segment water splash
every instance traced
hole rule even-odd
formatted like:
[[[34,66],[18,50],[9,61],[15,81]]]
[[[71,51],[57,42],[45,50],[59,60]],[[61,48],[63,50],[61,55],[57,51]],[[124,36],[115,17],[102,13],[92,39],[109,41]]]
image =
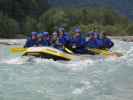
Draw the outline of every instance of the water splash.
[[[68,62],[48,60],[44,59],[32,58],[16,56],[9,54],[9,50],[5,50],[10,47],[1,47],[0,49],[2,53],[0,64],[0,100],[56,100],[132,100],[133,96],[132,97],[133,91],[133,65],[133,43],[129,43],[116,40],[115,39],[115,44],[118,44],[111,50],[121,52],[125,55],[119,59],[116,60],[112,59],[105,59],[101,57],[87,57],[84,59],[77,61],[72,61]]]

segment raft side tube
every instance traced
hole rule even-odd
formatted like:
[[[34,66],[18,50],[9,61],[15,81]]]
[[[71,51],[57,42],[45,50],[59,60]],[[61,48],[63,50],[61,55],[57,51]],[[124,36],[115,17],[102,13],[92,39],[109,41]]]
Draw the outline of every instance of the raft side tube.
[[[60,60],[64,60],[69,61],[73,59],[73,55],[68,54],[61,51],[57,49],[49,47],[30,47],[32,48],[28,48],[23,54],[23,56],[31,56],[43,58],[49,59]]]

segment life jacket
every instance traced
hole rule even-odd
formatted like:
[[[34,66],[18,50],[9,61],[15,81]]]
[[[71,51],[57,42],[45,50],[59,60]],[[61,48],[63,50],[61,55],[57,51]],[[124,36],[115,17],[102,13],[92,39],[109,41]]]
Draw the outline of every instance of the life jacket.
[[[86,44],[88,44],[86,45],[90,48],[99,48],[100,46],[100,42],[102,42],[97,39],[89,39]]]
[[[33,40],[30,38],[28,38],[24,46],[26,48],[30,47],[37,46],[37,40]]]
[[[115,45],[114,44],[111,40],[112,39],[107,38],[103,38],[105,39],[102,39],[103,43],[103,47],[106,48],[110,49],[111,48]]]
[[[84,47],[86,45],[85,40],[85,39],[80,36],[78,37],[76,37],[72,38],[72,42],[75,46],[80,47]]]
[[[58,42],[63,45],[65,45],[63,46],[67,45],[71,43],[71,39],[69,35],[67,34],[62,35],[64,36],[59,37]]]
[[[86,47],[85,49],[86,45],[85,39],[80,36],[78,37],[76,37],[72,38],[72,46],[75,46],[75,48],[72,47],[72,48],[75,53],[82,54],[86,53]]]

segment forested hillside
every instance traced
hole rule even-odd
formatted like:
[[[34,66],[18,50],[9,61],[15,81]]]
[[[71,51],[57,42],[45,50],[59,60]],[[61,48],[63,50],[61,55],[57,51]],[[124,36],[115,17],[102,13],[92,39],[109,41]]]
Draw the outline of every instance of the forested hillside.
[[[53,6],[67,7],[70,6],[68,7],[72,6],[70,7],[75,6],[82,7],[84,6],[89,7],[87,6],[96,7],[108,7],[112,8],[117,11],[121,13],[122,14],[126,15],[132,19],[133,19],[133,0],[49,0],[49,3]]]
[[[0,0],[0,38],[22,38],[27,35],[28,35],[33,31],[47,31],[51,32],[55,31],[58,27],[62,26],[66,28],[67,31],[72,32],[72,29],[77,26],[81,28],[83,32],[96,31],[101,31],[99,32],[107,31],[112,32],[114,36],[115,35],[132,35],[133,31],[133,23],[130,19],[130,22],[127,15],[129,15],[128,11],[131,11],[127,9],[126,8],[127,4],[130,8],[133,3],[131,1],[127,3],[126,0],[119,0],[119,2],[115,0],[92,0],[94,1],[88,0]],[[124,14],[122,9],[124,8],[125,12]],[[112,8],[111,5],[115,5]]]
[[[40,16],[41,13],[45,11],[48,7],[48,1],[46,0],[0,0],[0,9],[1,13],[2,13],[18,20],[23,20],[23,17],[28,16]]]
[[[27,28],[26,26],[29,22],[34,23],[35,23],[34,19],[38,19],[39,16],[46,11],[49,7],[48,0],[0,0],[0,36],[3,37],[15,37],[17,35],[23,34],[22,35],[26,32]],[[30,27],[33,27],[31,26],[27,25]]]

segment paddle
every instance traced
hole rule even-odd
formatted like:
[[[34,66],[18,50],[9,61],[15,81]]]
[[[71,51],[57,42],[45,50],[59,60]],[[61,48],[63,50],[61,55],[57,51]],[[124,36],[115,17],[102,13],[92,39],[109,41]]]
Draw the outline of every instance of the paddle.
[[[64,48],[64,49],[67,53],[72,54],[74,53],[69,49],[65,47]]]
[[[107,56],[111,54],[112,53],[108,50],[96,49],[88,48],[88,51],[94,52],[96,54],[100,55]]]
[[[13,53],[24,53],[22,52],[26,51],[27,48],[15,47],[17,48],[12,48],[9,50]]]
[[[101,55],[105,57],[109,57],[113,56],[114,57],[118,57],[118,58],[122,56],[123,56],[123,54],[118,52],[112,52],[107,49],[104,50],[100,49],[90,49],[89,47],[88,51],[89,50],[96,53],[96,54]]]

